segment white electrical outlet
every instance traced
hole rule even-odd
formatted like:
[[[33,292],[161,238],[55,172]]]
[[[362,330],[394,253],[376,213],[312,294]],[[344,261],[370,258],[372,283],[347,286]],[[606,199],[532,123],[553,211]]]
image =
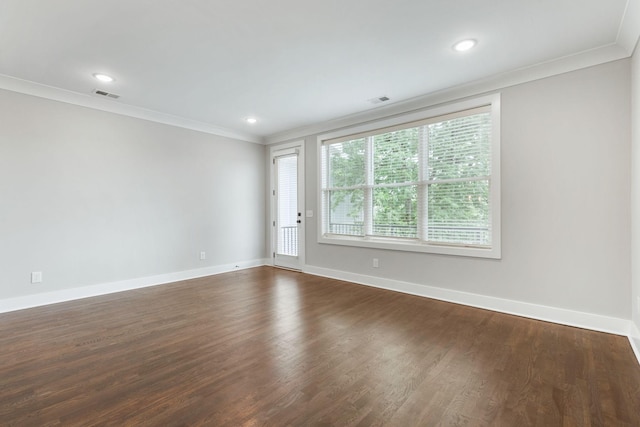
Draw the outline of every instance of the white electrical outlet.
[[[379,268],[379,259],[377,258],[373,258],[373,268]]]
[[[37,283],[41,283],[43,280],[42,272],[32,272],[31,275],[31,283],[33,284]]]
[[[205,260],[206,258],[206,252],[202,251],[200,253],[200,260]]]
[[[638,297],[637,298],[637,309],[639,315],[640,313],[640,296]]]

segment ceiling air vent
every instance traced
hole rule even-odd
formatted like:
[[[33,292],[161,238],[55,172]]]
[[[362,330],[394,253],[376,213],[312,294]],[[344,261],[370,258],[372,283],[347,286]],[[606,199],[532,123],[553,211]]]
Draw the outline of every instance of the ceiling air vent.
[[[115,94],[106,92],[101,90],[95,89],[93,90],[93,94],[113,99],[117,99],[121,96]]]
[[[386,96],[381,96],[379,97],[374,98],[367,100],[371,103],[374,104],[378,104],[384,102],[386,102],[390,100],[390,98]]]

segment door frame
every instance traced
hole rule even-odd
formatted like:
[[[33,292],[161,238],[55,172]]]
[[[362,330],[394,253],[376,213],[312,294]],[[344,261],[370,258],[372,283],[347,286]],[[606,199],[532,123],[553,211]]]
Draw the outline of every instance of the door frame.
[[[269,152],[269,186],[268,195],[269,199],[270,213],[268,224],[270,230],[269,237],[269,246],[271,261],[272,265],[301,271],[305,263],[305,236],[306,232],[305,197],[305,174],[304,139],[291,142],[271,146]],[[286,263],[276,265],[276,230],[275,226],[276,222],[276,212],[277,208],[275,190],[276,185],[275,168],[275,158],[292,151],[296,151],[298,155],[298,212],[302,213],[299,218],[301,222],[298,229],[298,255],[296,264]]]

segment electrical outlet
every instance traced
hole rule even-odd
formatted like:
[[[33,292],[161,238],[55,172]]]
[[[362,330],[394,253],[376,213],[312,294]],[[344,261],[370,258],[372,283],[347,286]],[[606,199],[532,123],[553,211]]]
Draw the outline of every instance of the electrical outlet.
[[[637,309],[639,316],[640,314],[640,296],[638,297],[637,298]]]
[[[377,258],[373,258],[373,268],[379,268],[379,259]]]
[[[31,275],[31,283],[33,284],[37,283],[41,283],[43,280],[42,272],[32,272]]]
[[[202,251],[200,253],[200,260],[205,260],[206,258],[206,252]]]

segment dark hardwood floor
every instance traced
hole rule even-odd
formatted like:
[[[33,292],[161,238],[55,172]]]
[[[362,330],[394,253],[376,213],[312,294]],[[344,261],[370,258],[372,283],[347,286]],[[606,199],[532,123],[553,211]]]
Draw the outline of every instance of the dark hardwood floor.
[[[97,426],[108,425],[193,426],[545,426],[640,426],[640,368],[626,338],[547,323],[266,267],[259,268],[0,315],[0,424],[8,426]]]

